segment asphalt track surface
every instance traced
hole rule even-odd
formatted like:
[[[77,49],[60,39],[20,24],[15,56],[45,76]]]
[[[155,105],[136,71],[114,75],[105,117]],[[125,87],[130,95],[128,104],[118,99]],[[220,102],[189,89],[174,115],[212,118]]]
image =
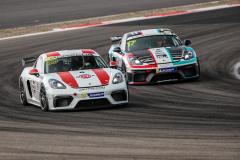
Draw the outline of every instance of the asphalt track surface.
[[[178,6],[208,2],[215,0],[114,0],[116,1],[110,0],[0,0],[0,30],[5,29],[20,27],[30,26],[49,23],[66,21],[80,19],[111,15],[132,12],[147,10]]]
[[[161,18],[151,19],[142,21],[140,28],[137,22],[130,22],[48,34],[0,41],[0,82],[1,86],[0,95],[0,132],[1,136],[0,145],[0,159],[132,159],[220,159],[224,160],[231,159],[238,160],[240,156],[240,114],[239,101],[240,97],[239,90],[240,81],[231,76],[230,69],[236,62],[240,61],[240,36],[240,6],[226,9]],[[193,41],[192,47],[196,50],[201,66],[201,78],[196,81],[151,85],[129,86],[130,100],[128,106],[93,109],[76,111],[52,112],[44,112],[38,107],[32,106],[22,106],[19,99],[18,78],[23,68],[21,64],[21,58],[34,56],[46,52],[69,49],[90,48],[95,50],[107,60],[107,52],[110,46],[109,36],[121,35],[125,32],[151,28],[170,28],[177,33],[182,40],[189,38]]]

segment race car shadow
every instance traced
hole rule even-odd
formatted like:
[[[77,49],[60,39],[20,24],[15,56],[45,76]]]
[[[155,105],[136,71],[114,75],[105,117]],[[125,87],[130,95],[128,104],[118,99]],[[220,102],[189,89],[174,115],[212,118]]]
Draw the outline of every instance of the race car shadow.
[[[202,80],[199,79],[192,79],[188,80],[176,81],[166,82],[156,83],[146,84],[148,83],[144,84],[137,84],[131,85],[131,84],[128,86],[145,86],[152,85],[150,86],[157,85],[165,85],[176,84],[191,83],[200,83],[198,82]]]
[[[72,109],[68,110],[52,110],[49,112],[87,112],[92,111],[90,112],[94,111],[109,110],[114,110],[119,109],[128,108],[131,106],[128,104],[123,104],[125,105],[121,105],[107,106],[98,106],[88,107],[84,106],[81,108]]]

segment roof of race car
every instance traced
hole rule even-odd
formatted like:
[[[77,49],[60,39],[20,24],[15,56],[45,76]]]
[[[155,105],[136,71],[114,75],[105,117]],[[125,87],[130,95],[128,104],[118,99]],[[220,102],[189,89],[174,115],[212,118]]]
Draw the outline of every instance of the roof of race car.
[[[127,33],[127,38],[134,36],[141,35],[147,35],[162,34],[166,34],[175,35],[175,34],[172,30],[168,29],[150,29],[146,30],[143,30],[135,31]]]
[[[93,50],[89,49],[81,49],[77,50],[68,50],[56,51],[42,54],[43,58],[50,57],[55,56],[53,57],[57,56],[55,57],[60,56],[69,56],[67,55],[71,56],[76,55],[80,54],[78,55],[87,54],[92,54],[94,56],[100,56],[98,53]]]

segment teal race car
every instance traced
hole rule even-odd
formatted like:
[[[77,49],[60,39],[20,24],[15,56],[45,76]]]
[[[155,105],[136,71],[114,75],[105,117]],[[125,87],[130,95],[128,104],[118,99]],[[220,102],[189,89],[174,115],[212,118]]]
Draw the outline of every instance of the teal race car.
[[[200,67],[199,62],[197,58],[196,53],[189,45],[192,43],[191,40],[185,40],[183,44],[180,39],[172,30],[168,29],[151,29],[145,30],[137,31],[126,33],[122,36],[111,37],[111,42],[118,42],[118,44],[112,45],[109,51],[108,55],[108,59],[109,65],[112,61],[117,63],[117,69],[121,70],[128,84],[143,84],[167,82],[194,79],[200,79]]]

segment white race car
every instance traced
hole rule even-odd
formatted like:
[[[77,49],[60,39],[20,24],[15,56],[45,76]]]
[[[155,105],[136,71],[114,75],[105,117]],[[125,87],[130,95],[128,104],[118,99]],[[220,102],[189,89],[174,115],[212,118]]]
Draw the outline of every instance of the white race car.
[[[52,110],[75,109],[85,109],[87,108],[116,105],[124,105],[128,103],[128,89],[124,77],[120,71],[115,69],[109,68],[117,65],[115,62],[111,63],[109,67],[99,54],[93,50],[85,49],[79,50],[71,50],[59,51],[42,54],[38,57],[24,58],[22,59],[23,67],[27,63],[35,62],[33,66],[24,68],[19,79],[20,94],[20,98],[23,105],[27,105],[29,103],[35,105],[40,106],[43,111]]]

